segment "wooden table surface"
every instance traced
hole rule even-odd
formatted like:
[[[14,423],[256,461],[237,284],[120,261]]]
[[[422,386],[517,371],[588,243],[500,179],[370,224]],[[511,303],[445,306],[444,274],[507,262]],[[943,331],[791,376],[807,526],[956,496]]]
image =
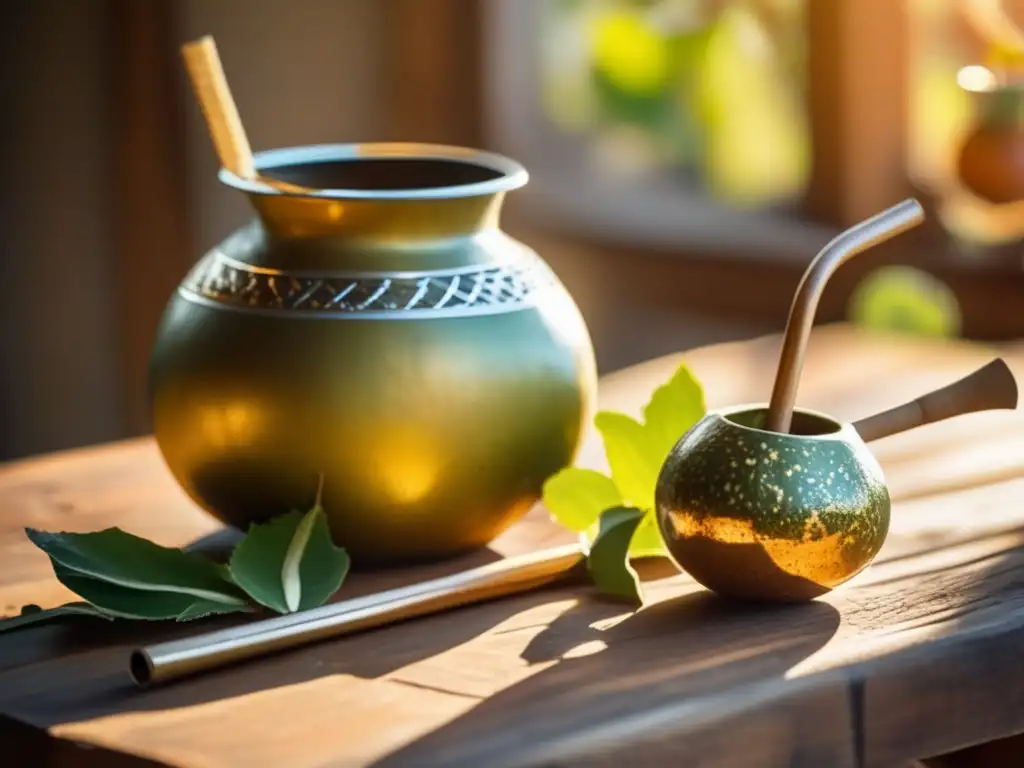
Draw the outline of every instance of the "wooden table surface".
[[[207,768],[233,766],[498,766],[556,764],[894,766],[1024,731],[1024,419],[1019,411],[971,415],[879,441],[871,446],[885,469],[894,501],[891,535],[875,564],[841,589],[808,605],[766,608],[738,607],[710,595],[688,578],[663,568],[646,583],[647,604],[635,614],[600,599],[585,587],[567,587],[513,597],[305,648],[145,692],[133,688],[126,669],[128,651],[138,643],[205,631],[218,623],[182,625],[88,621],[37,627],[0,636],[0,754],[37,749],[30,765],[155,764]],[[218,528],[177,490],[149,439],[30,459],[0,468],[0,611],[10,614],[29,601],[49,607],[71,599],[21,529],[92,530],[115,525],[168,545],[183,545]],[[1000,353],[1024,375],[1024,345],[999,348],[873,336],[839,326],[815,329],[798,401],[846,420],[859,418],[957,379]],[[711,406],[768,399],[780,340],[773,337],[697,350],[683,356],[704,382]],[[568,539],[538,508],[483,554],[415,572],[352,576],[338,597],[374,590],[499,555],[528,551]],[[609,376],[602,381],[601,406],[638,413],[652,389],[673,371],[680,358],[672,356]],[[579,463],[602,466],[601,446],[591,438]],[[76,751],[80,741],[105,749]]]

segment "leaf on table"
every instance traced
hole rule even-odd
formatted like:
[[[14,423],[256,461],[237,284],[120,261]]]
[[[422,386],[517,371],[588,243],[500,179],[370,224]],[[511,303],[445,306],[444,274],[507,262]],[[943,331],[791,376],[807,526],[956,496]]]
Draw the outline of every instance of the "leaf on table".
[[[153,600],[155,592],[191,596],[208,602],[243,608],[248,604],[243,593],[231,581],[227,569],[200,555],[162,546],[115,528],[89,533],[53,533],[26,528],[29,539],[49,556],[55,567],[61,566],[63,572],[104,582],[110,585],[144,592]]]
[[[71,616],[85,616],[110,620],[114,618],[99,609],[85,602],[76,602],[45,610],[36,605],[27,605],[22,608],[21,615],[0,620],[0,633],[38,624],[44,623]]]
[[[236,604],[227,604],[198,597],[192,594],[163,591],[151,591],[123,586],[84,575],[59,564],[54,563],[54,573],[60,582],[95,607],[112,617],[142,620],[166,620],[173,619],[181,621],[206,615],[239,612],[250,610],[248,603]]]
[[[218,603],[214,603],[207,601],[197,600],[180,613],[175,619],[177,622],[185,622],[204,618],[215,615],[222,615],[236,613],[253,612],[253,607],[233,607]]]
[[[629,550],[632,537],[645,516],[644,510],[626,507],[616,507],[603,512],[600,519],[600,530],[589,551],[587,562],[588,571],[596,587],[602,594],[640,606],[643,598],[638,575],[629,563]]]
[[[257,602],[280,613],[290,613],[320,606],[337,591],[347,574],[351,562],[345,550],[334,545],[319,498],[311,510],[305,514],[295,511],[262,524],[252,526],[246,537],[236,548],[229,562],[229,567],[234,580]]]
[[[669,381],[655,390],[644,411],[645,428],[651,451],[660,457],[662,462],[685,433],[706,414],[706,406],[704,392],[701,385],[687,366],[683,363]]]
[[[664,459],[653,450],[644,426],[627,415],[603,410],[595,416],[595,425],[601,435],[612,478],[625,503],[647,510],[653,509],[656,481]]]
[[[612,479],[601,473],[593,470],[574,467],[569,467],[549,478],[544,484],[542,494],[544,505],[556,520],[568,529],[575,531],[584,531],[597,522],[601,513],[605,510],[623,504],[622,497]]]

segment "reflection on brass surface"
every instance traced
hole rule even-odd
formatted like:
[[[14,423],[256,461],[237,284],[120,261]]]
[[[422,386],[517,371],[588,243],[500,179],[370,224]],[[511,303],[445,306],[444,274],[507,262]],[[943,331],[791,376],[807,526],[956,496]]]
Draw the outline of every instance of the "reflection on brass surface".
[[[130,657],[130,671],[137,684],[145,687],[324,639],[349,634],[456,607],[538,588],[585,573],[585,557],[580,545],[570,545],[503,560],[448,576],[296,613],[135,650]]]
[[[152,356],[150,379],[154,436],[173,475],[198,505],[238,528],[313,503],[319,475],[324,474],[323,501],[335,540],[351,553],[355,566],[435,559],[487,544],[537,501],[544,479],[572,462],[595,402],[596,368],[587,329],[571,297],[538,255],[497,229],[497,215],[504,194],[525,183],[525,172],[511,160],[469,150],[413,145],[303,147],[257,155],[260,173],[324,190],[315,196],[288,195],[222,171],[223,181],[248,194],[260,216],[208,253],[187,276],[167,307]]]
[[[678,565],[707,587],[719,593],[742,598],[787,601],[809,599],[840,585],[866,567],[878,552],[888,532],[890,504],[881,469],[853,428],[803,410],[794,412],[794,434],[774,433],[758,428],[765,416],[764,407],[747,407],[709,414],[676,445],[662,469],[657,488],[658,522],[669,551]]]

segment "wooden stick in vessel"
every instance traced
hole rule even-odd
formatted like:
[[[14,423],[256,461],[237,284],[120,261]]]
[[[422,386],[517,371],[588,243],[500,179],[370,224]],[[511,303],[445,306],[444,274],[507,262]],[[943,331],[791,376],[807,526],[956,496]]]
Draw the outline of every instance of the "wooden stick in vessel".
[[[225,76],[214,39],[208,35],[182,46],[182,53],[195,94],[203,113],[219,159],[223,167],[242,178],[255,179],[257,175],[250,145]]]
[[[219,159],[223,167],[241,178],[256,181],[279,192],[288,194],[307,195],[317,194],[317,190],[264,176],[258,173],[246,133],[226,79],[216,45],[211,36],[205,36],[182,46],[182,53],[196,97],[200,105]]]

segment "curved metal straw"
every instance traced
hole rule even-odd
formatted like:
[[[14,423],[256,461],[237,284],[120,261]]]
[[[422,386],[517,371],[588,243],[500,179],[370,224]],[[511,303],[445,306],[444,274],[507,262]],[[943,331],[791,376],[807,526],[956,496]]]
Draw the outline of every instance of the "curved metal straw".
[[[820,251],[806,271],[798,287],[790,310],[777,374],[770,402],[766,426],[770,431],[789,432],[797,389],[807,343],[819,301],[827,282],[837,268],[854,256],[915,226],[924,220],[924,212],[918,200],[908,199],[854,226],[837,236]]]

